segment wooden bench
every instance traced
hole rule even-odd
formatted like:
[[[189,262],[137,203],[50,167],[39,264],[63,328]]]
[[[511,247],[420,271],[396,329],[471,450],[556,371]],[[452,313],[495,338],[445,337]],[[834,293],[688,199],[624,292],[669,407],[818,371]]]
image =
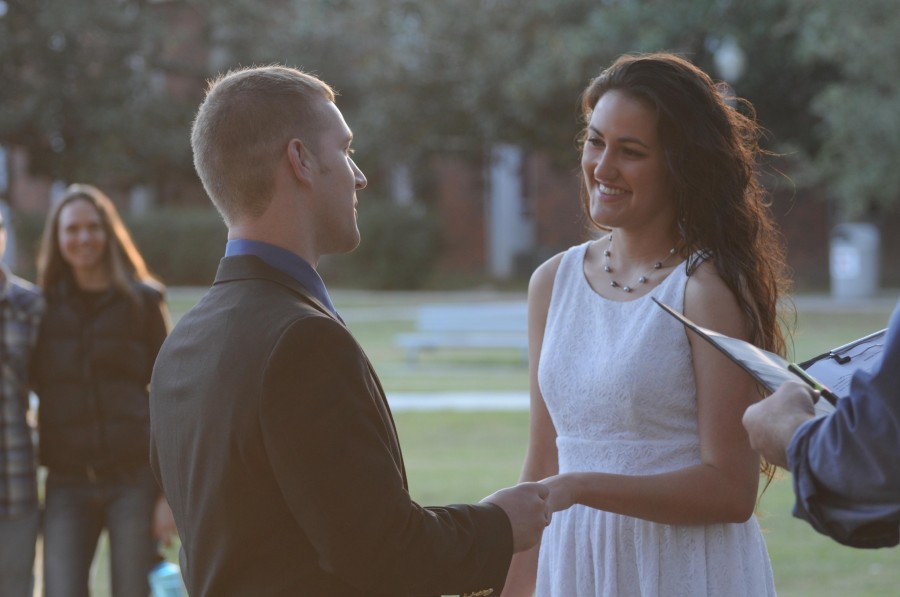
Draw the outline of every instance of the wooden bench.
[[[494,302],[478,304],[436,304],[420,307],[416,316],[416,332],[397,334],[394,339],[396,345],[405,349],[408,363],[416,363],[420,350],[429,350],[455,348],[460,349],[511,348],[521,351],[523,362],[527,363],[527,306],[525,302]]]

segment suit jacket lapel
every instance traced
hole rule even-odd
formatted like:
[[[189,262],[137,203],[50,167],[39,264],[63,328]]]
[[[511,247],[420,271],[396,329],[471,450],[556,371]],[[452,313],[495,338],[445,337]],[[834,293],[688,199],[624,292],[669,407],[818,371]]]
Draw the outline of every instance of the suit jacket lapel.
[[[347,327],[337,316],[320,301],[311,295],[307,289],[292,277],[270,266],[256,256],[248,255],[224,257],[220,262],[214,284],[247,279],[265,279],[279,284],[289,289],[314,308],[342,325]],[[386,395],[372,364],[364,350],[360,346],[360,353],[366,362],[369,373],[377,385],[378,389],[378,399],[381,406],[382,416],[388,429],[392,435],[393,445],[397,455],[397,463],[400,468],[405,486],[407,485],[406,473],[396,427]]]
[[[345,325],[343,321],[339,318],[326,306],[311,294],[309,290],[288,274],[270,266],[256,256],[250,255],[239,255],[241,256],[225,257],[220,262],[214,284],[245,279],[264,279],[280,284],[299,296],[302,300],[340,324]]]

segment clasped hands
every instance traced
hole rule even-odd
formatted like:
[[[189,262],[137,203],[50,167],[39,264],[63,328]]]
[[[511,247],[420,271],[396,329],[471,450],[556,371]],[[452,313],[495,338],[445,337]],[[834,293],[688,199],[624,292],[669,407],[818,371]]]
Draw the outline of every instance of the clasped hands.
[[[528,550],[540,541],[544,528],[550,523],[552,513],[567,509],[578,502],[580,476],[576,473],[554,475],[537,482],[525,482],[515,486],[503,489],[485,498],[483,502],[495,504],[504,510],[510,521],[513,534],[513,546],[515,552]],[[815,416],[814,407],[815,392],[800,383],[787,382],[770,397],[748,408],[743,418],[743,423],[747,430],[752,447],[772,463],[786,468],[788,464],[785,452],[794,432],[801,423]]]
[[[557,475],[538,482],[525,482],[518,485],[500,490],[482,500],[482,502],[495,504],[505,511],[512,527],[514,552],[518,552],[528,550],[540,541],[544,529],[551,521],[552,513],[569,508],[575,503],[575,477],[568,475]]]

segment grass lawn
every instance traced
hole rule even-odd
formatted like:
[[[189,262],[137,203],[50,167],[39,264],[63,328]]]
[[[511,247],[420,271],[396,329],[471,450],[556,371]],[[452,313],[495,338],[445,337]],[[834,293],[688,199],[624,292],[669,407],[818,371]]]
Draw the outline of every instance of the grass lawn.
[[[527,412],[499,413],[404,412],[395,414],[403,448],[413,497],[424,505],[475,502],[501,487],[515,482],[524,454],[527,437]],[[757,514],[765,535],[774,571],[776,588],[780,597],[883,597],[897,594],[900,586],[900,554],[897,549],[857,550],[841,546],[815,532],[807,524],[792,517],[790,513],[793,497],[789,475],[783,473],[763,494]]]
[[[415,365],[406,362],[404,351],[392,343],[396,334],[413,330],[417,307],[430,303],[526,300],[524,292],[389,292],[336,290],[332,294],[335,303],[353,333],[371,359],[387,392],[476,391],[528,391],[527,369],[516,350],[455,350],[423,351]],[[854,305],[843,311],[817,304],[804,310],[805,301],[798,299],[798,310],[791,348],[792,356],[798,362],[855,339],[865,334],[885,327],[894,304],[891,300],[873,302],[871,308],[862,309]],[[199,298],[202,289],[172,288],[169,294],[169,304],[174,322]]]
[[[402,443],[413,498],[423,505],[438,505],[475,502],[499,488],[515,483],[525,450],[528,416],[526,412],[437,412],[396,412],[395,417]],[[789,477],[784,476],[769,487],[761,499],[758,515],[765,534],[780,597],[883,597],[897,594],[900,586],[900,568],[897,550],[857,550],[843,547],[816,533],[806,524],[791,517],[790,510],[793,500]],[[97,561],[95,596],[108,596],[106,555],[101,548],[101,559]],[[168,555],[176,562],[174,549]]]
[[[527,439],[527,412],[400,412],[395,415],[404,451],[413,497],[422,504],[433,505],[475,501],[517,480]],[[395,333],[412,330],[416,307],[429,302],[447,302],[463,300],[524,299],[524,295],[409,293],[336,292],[333,300],[371,359],[388,393],[410,391],[528,391],[527,370],[520,362],[517,351],[441,351],[424,355],[414,367],[404,362],[405,354],[391,343]],[[843,597],[849,595],[859,597],[897,595],[900,589],[900,552],[893,550],[855,550],[841,546],[814,532],[808,525],[791,517],[792,491],[787,475],[773,483],[763,495],[758,515],[766,537],[775,572],[776,586],[780,597]],[[798,362],[885,326],[894,303],[882,301],[865,310],[800,309],[797,319],[798,328],[794,338],[794,357]],[[199,298],[199,290],[171,289],[169,301],[174,321]],[[108,596],[106,553],[94,564],[98,566],[94,595]]]

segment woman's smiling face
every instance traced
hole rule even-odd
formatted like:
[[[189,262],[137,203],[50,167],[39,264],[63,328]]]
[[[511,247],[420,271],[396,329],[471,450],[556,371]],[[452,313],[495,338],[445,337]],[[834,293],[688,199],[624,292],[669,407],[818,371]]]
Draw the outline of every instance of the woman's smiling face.
[[[658,218],[675,219],[676,208],[666,167],[664,150],[657,129],[657,115],[649,105],[621,91],[611,90],[600,97],[591,114],[582,154],[582,169],[589,199],[590,215],[596,224],[616,228],[643,225]]]
[[[80,270],[87,271],[103,266],[108,240],[99,211],[87,199],[74,199],[63,207],[59,214],[58,233],[59,246],[63,259],[76,271]]]

